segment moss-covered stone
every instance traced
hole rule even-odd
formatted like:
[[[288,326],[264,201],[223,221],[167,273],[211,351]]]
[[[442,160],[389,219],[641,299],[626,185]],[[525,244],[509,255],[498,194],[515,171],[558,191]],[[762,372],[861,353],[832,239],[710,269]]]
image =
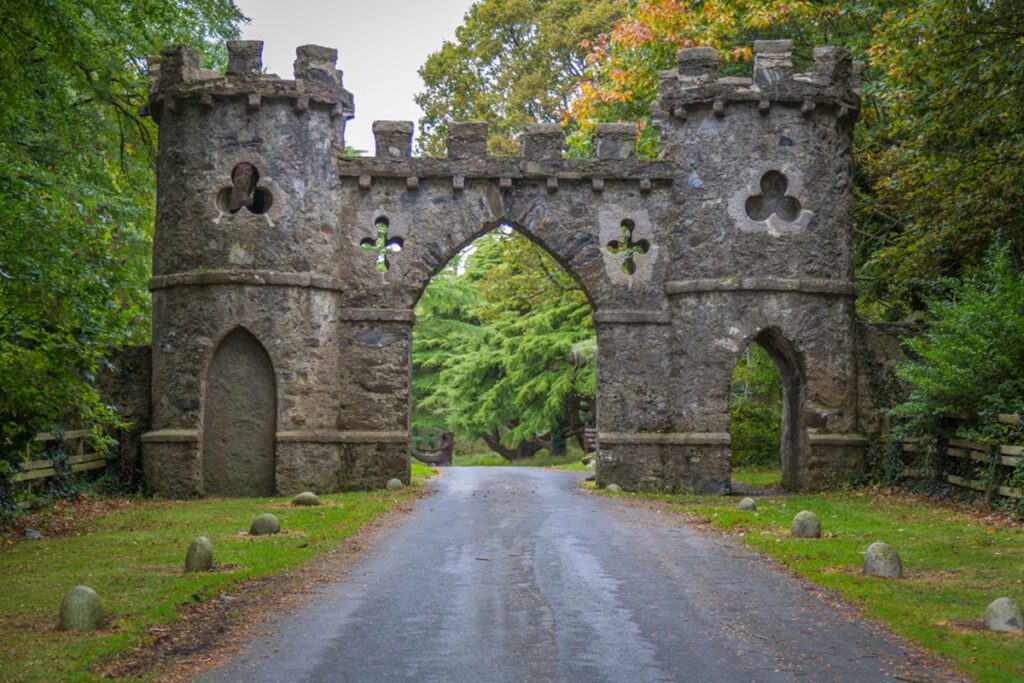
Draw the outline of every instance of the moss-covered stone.
[[[295,496],[291,503],[294,506],[317,506],[321,505],[321,501],[316,494],[310,491],[306,491]]]
[[[200,536],[193,540],[187,551],[185,563],[185,572],[201,572],[210,571],[213,565],[213,547],[211,542],[208,538]]]
[[[66,630],[96,630],[101,626],[103,615],[101,601],[98,595],[92,588],[82,585],[78,585],[69,590],[62,601],[60,609],[61,627]]]
[[[791,536],[801,538],[820,538],[821,534],[821,527],[819,518],[812,512],[804,510],[797,513],[794,518],[791,525]]]
[[[404,488],[405,484],[396,478],[391,478],[387,483],[387,489],[391,491],[395,491]]]
[[[273,514],[267,513],[263,513],[256,518],[253,522],[250,529],[250,535],[270,535],[279,533],[281,528],[279,520]]]

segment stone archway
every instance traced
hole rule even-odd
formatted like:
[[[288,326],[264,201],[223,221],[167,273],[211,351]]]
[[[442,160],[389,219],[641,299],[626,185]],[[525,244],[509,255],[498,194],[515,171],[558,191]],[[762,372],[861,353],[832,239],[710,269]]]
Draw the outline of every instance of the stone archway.
[[[276,387],[272,363],[265,349],[251,333],[240,327],[230,332],[220,343],[212,357],[207,372],[202,441],[202,475],[204,491],[209,495],[238,496],[272,495],[276,492],[275,475]]]

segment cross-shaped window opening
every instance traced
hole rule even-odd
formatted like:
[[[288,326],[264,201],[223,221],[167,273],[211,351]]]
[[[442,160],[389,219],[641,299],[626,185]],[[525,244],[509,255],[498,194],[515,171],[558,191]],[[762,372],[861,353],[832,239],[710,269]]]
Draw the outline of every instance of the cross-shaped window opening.
[[[391,265],[387,257],[388,252],[395,253],[400,252],[403,246],[403,239],[399,237],[388,237],[389,220],[384,216],[380,216],[374,222],[376,236],[362,239],[360,245],[364,251],[375,255],[375,266],[376,270],[383,273],[388,271]]]
[[[621,254],[623,260],[622,269],[624,273],[631,275],[635,273],[637,268],[635,257],[645,254],[650,250],[650,243],[647,239],[634,240],[633,235],[635,228],[635,223],[629,219],[624,219],[621,224],[622,240],[613,240],[608,242],[607,246],[610,252],[616,254]]]

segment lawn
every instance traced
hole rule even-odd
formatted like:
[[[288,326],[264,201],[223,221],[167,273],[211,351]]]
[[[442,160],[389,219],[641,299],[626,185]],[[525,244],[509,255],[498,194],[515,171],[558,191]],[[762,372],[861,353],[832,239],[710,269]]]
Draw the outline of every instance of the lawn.
[[[868,616],[881,620],[895,632],[953,660],[964,673],[980,681],[1024,681],[1024,637],[985,631],[981,622],[987,604],[1005,594],[1024,605],[1024,528],[965,510],[952,509],[925,498],[874,490],[839,490],[818,494],[757,498],[757,512],[739,512],[736,497],[646,496],[670,501],[673,510],[705,520],[789,567],[815,583],[838,592]],[[868,577],[860,573],[866,547],[879,539],[892,545],[899,551],[907,578],[897,580]],[[803,509],[814,511],[822,521],[823,539],[793,539],[788,532],[793,515]],[[639,497],[643,494],[607,494]]]
[[[16,543],[0,550],[0,573],[4,578],[4,589],[0,593],[0,680],[93,680],[92,668],[110,658],[153,640],[148,628],[176,620],[179,607],[206,600],[249,579],[288,571],[330,550],[375,517],[413,495],[429,468],[414,464],[414,486],[392,493],[382,491],[325,495],[321,507],[292,508],[289,498],[208,499],[188,501],[134,500],[122,508],[90,517],[70,535]],[[64,632],[58,629],[60,602],[65,592],[76,584],[88,584],[100,594],[109,623],[103,631],[87,633]],[[185,552],[192,539],[203,534],[213,542],[218,571],[199,574],[183,573]],[[250,538],[246,533],[253,517],[270,511],[281,520],[282,534]]]

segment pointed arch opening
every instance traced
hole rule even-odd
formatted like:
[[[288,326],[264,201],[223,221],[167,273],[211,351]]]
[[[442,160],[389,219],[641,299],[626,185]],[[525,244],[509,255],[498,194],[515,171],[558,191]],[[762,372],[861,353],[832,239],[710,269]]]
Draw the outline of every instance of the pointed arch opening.
[[[206,375],[202,443],[202,466],[204,491],[208,496],[267,496],[276,493],[276,469],[275,446],[277,411],[276,383],[271,359],[262,344],[246,329],[237,327],[225,336],[216,349],[210,361]]]
[[[779,485],[786,490],[796,490],[802,486],[807,443],[803,415],[806,398],[806,374],[802,358],[794,346],[776,329],[768,328],[751,337],[732,370],[730,393],[730,432],[732,455],[731,468],[744,468],[745,473],[738,483],[757,487]]]
[[[543,459],[579,460],[586,445],[585,431],[595,423],[596,345],[590,296],[579,280],[562,266],[552,253],[525,231],[507,222],[483,230],[449,257],[448,261],[431,279],[418,300],[413,338],[412,415],[412,449],[414,457],[436,464],[504,464]]]

